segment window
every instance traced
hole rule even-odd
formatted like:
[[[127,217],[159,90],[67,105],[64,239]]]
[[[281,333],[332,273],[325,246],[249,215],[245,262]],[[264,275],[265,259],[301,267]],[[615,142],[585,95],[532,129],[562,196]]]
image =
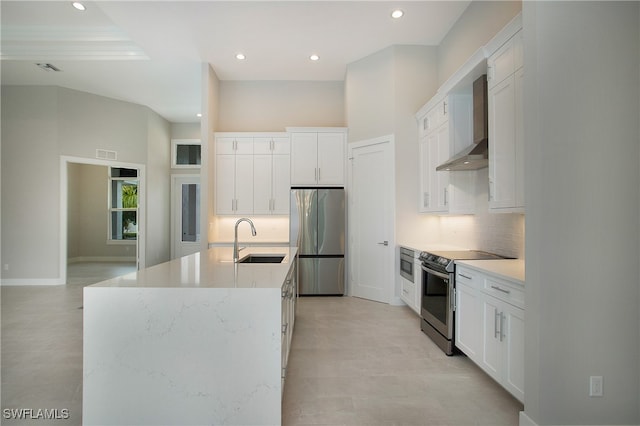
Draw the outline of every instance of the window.
[[[109,235],[108,237],[110,241],[133,241],[137,240],[137,235],[138,193],[138,188],[137,169],[115,168],[110,168],[109,187]]]
[[[197,139],[177,139],[172,141],[172,168],[200,168],[201,162],[201,141]]]

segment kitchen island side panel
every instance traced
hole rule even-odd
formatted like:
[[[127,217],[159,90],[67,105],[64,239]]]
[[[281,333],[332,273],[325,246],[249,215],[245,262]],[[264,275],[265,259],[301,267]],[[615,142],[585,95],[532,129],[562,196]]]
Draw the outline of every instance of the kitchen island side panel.
[[[83,423],[87,425],[102,424],[116,425],[259,424],[281,424],[281,290],[248,288],[130,288],[86,287],[84,293]]]

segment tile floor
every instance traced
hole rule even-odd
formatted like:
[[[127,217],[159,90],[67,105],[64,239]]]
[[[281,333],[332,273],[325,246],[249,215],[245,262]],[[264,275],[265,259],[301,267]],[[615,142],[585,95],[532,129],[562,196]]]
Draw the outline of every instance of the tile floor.
[[[396,307],[355,298],[300,298],[283,403],[283,425],[517,425],[522,405],[463,356],[447,357],[420,331],[418,317],[408,307]],[[69,283],[65,286],[35,287],[1,287],[2,325],[1,408],[69,409],[69,419],[21,421],[0,418],[2,425],[81,425],[82,398],[82,289],[85,285],[132,271],[134,265],[94,264],[74,264],[69,269]]]
[[[464,356],[447,357],[420,329],[418,316],[407,307],[391,306],[351,297],[338,298],[301,298],[293,338],[283,404],[283,425],[517,425],[519,413],[524,407]]]

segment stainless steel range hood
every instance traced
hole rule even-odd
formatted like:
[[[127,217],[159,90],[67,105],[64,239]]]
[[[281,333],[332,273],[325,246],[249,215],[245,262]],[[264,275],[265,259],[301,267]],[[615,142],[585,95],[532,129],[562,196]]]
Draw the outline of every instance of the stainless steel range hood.
[[[486,75],[481,76],[473,82],[473,129],[474,141],[471,145],[455,155],[444,163],[436,167],[436,171],[461,171],[476,170],[488,167],[488,114],[487,91],[487,84]]]

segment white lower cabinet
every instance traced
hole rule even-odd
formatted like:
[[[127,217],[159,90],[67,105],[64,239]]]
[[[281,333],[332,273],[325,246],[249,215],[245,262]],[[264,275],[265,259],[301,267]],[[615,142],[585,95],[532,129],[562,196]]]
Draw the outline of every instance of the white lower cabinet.
[[[281,373],[282,393],[284,393],[284,386],[286,378],[288,361],[295,321],[297,297],[298,293],[297,282],[297,259],[295,260],[287,276],[282,288],[282,309],[281,330],[282,334],[281,339]]]
[[[410,281],[403,277],[400,277],[401,281],[401,299],[413,310],[419,314],[419,305],[417,302],[418,298],[418,294],[417,287],[415,283]]]
[[[456,346],[488,374],[520,401],[524,401],[524,290],[521,285],[501,279],[458,265],[456,275]]]
[[[456,280],[456,300],[455,345],[471,359],[478,364],[480,358],[482,338],[482,323],[477,319],[481,318],[482,307],[482,303],[479,296],[479,290],[471,286]]]

